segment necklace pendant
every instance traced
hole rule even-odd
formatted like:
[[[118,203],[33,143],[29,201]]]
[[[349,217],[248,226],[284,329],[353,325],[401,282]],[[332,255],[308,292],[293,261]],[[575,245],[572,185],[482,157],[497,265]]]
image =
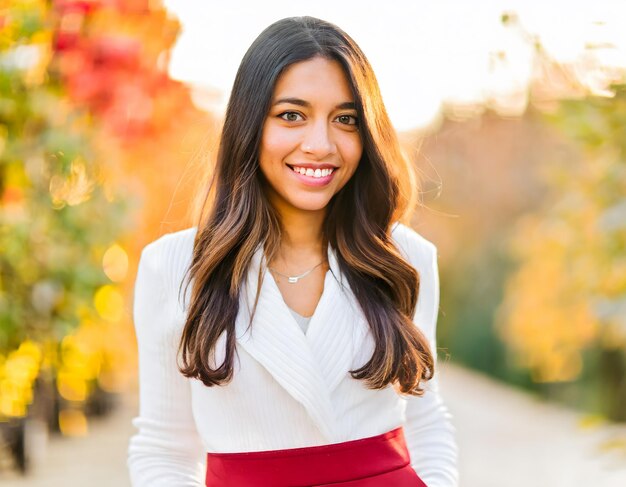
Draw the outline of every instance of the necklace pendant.
[[[285,274],[281,273],[275,269],[271,267],[268,267],[269,270],[284,278],[287,278],[289,284],[290,283],[297,283],[300,279],[305,277],[310,274],[313,270],[322,265],[324,261],[323,261],[318,264],[312,268],[305,272],[299,275],[293,276],[289,276]]]

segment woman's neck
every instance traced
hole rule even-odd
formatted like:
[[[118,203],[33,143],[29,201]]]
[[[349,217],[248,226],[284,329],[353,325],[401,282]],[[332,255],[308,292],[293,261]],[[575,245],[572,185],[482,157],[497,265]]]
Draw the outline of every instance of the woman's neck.
[[[283,230],[279,249],[276,257],[277,261],[287,267],[292,268],[296,271],[300,269],[310,267],[325,259],[325,254],[323,232],[324,212],[280,211],[281,224]]]

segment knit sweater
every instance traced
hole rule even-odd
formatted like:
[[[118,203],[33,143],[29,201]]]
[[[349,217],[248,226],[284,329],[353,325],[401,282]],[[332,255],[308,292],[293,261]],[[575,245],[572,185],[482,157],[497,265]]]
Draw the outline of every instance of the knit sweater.
[[[267,267],[261,248],[254,255],[241,293],[239,310],[235,325],[237,352],[233,379],[225,386],[206,387],[199,380],[185,378],[177,369],[177,349],[184,323],[190,294],[178,293],[191,261],[196,228],[192,228],[164,236],[146,246],[141,255],[135,287],[134,317],[139,353],[140,412],[133,422],[138,431],[130,440],[127,462],[134,487],[196,487],[204,485],[206,452],[239,452],[271,450],[324,445],[375,436],[403,425],[413,467],[428,487],[453,487],[457,485],[457,447],[450,415],[439,393],[437,376],[424,384],[424,396],[405,396],[391,386],[374,391],[348,373],[365,364],[371,356],[375,344],[368,324],[338,265],[335,250],[328,246],[329,270],[325,277],[323,293],[304,335],[287,307],[271,274],[265,271],[259,284],[258,273]],[[396,224],[391,237],[401,253],[420,275],[419,297],[413,321],[423,332],[436,359],[436,325],[439,303],[439,289],[436,246],[404,225]],[[221,364],[225,354],[225,335],[221,335],[215,349],[214,364]],[[253,317],[251,311],[260,284],[259,298]]]

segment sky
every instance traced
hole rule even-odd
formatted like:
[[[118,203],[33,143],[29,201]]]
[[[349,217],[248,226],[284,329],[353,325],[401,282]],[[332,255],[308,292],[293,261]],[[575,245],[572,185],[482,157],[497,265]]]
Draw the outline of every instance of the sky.
[[[170,67],[171,76],[194,86],[194,101],[201,107],[219,114],[223,113],[239,62],[250,44],[263,29],[276,20],[293,15],[312,15],[337,24],[359,44],[373,66],[391,119],[397,129],[404,130],[428,126],[438,121],[442,106],[472,106],[489,100],[506,115],[522,114],[528,102],[526,88],[534,72],[534,49],[527,34],[537,36],[548,53],[559,61],[583,65],[585,47],[591,44],[602,47],[593,51],[595,71],[586,75],[589,83],[598,83],[597,65],[626,67],[626,0],[546,0],[542,2],[515,0],[481,0],[477,2],[442,0],[431,2],[420,0],[376,1],[372,0],[260,1],[242,0],[193,2],[189,0],[165,0],[164,4],[182,23],[182,32],[173,51]],[[516,13],[523,29],[502,25],[501,15],[510,12]]]

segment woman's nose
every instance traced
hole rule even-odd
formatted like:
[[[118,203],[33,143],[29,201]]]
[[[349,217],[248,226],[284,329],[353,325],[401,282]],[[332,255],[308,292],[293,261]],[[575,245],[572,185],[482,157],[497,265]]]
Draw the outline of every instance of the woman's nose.
[[[302,151],[315,157],[321,159],[330,154],[334,153],[337,150],[328,126],[325,121],[320,121],[309,125],[306,130],[301,144]]]

